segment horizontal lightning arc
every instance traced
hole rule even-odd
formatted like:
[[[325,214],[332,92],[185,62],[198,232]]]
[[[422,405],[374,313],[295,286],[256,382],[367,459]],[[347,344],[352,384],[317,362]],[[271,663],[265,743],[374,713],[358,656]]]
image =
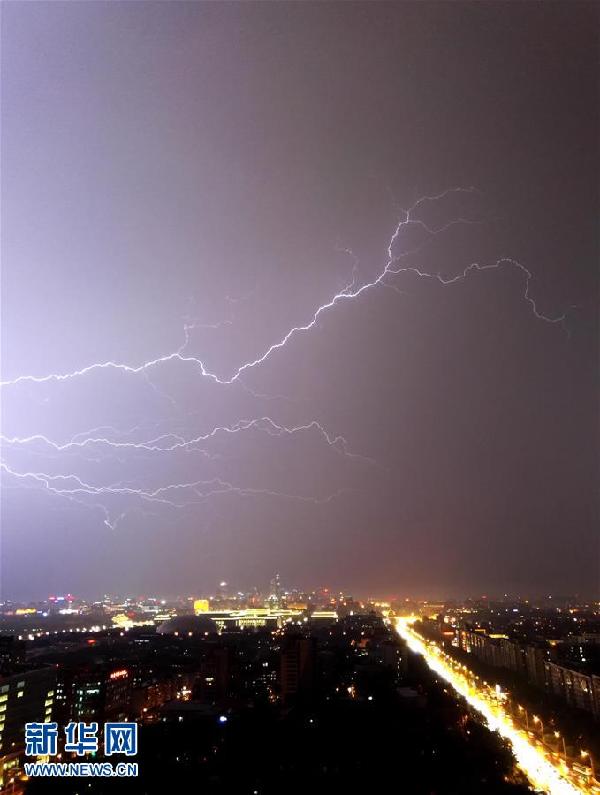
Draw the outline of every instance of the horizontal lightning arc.
[[[146,501],[162,503],[174,507],[182,507],[182,503],[176,503],[164,496],[173,492],[192,490],[202,499],[221,494],[233,493],[243,496],[259,496],[263,495],[319,504],[329,502],[348,490],[343,488],[324,497],[315,497],[293,494],[267,489],[236,486],[219,478],[213,478],[209,480],[199,480],[181,483],[173,483],[150,490],[118,485],[98,486],[90,484],[73,474],[65,475],[53,475],[37,472],[17,472],[1,461],[0,468],[5,474],[23,480],[32,480],[40,484],[50,492],[60,496],[88,495],[97,497],[102,495],[117,496],[136,496]],[[208,491],[201,491],[202,487],[208,487]]]
[[[98,445],[106,446],[116,449],[142,450],[152,452],[170,452],[192,448],[193,446],[215,438],[218,434],[229,435],[237,434],[249,430],[258,430],[272,436],[281,437],[314,430],[326,441],[327,445],[349,457],[371,462],[371,459],[349,451],[347,441],[342,435],[333,436],[315,419],[306,424],[289,427],[277,424],[271,417],[266,416],[249,420],[241,420],[230,426],[218,426],[209,432],[187,440],[173,433],[166,433],[145,442],[116,441],[100,436],[86,436],[80,433],[67,442],[57,443],[41,433],[25,437],[11,437],[0,435],[2,443],[17,446],[29,445],[38,442],[45,444],[58,452]],[[159,442],[174,439],[175,441],[165,446]]]

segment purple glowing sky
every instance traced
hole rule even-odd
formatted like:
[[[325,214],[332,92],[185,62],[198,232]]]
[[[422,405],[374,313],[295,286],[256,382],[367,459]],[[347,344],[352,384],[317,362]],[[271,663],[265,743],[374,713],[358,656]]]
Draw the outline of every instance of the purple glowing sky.
[[[597,13],[591,5],[315,3],[31,3],[5,5],[2,32],[2,411],[2,596],[24,597],[64,591],[92,595],[110,590],[172,594],[208,590],[221,578],[245,588],[280,571],[285,584],[328,584],[372,593],[591,592],[597,588],[598,200]]]

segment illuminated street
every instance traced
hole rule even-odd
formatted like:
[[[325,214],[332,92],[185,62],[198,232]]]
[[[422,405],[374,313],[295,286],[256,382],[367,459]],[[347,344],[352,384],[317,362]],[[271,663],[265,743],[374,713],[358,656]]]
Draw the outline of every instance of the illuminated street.
[[[396,618],[396,629],[412,651],[422,656],[430,668],[447,681],[468,704],[481,715],[490,729],[497,732],[508,741],[519,767],[526,775],[532,786],[551,795],[572,795],[576,793],[600,793],[600,787],[585,781],[566,765],[564,761],[556,762],[540,742],[533,739],[522,729],[517,727],[505,708],[503,702],[497,691],[488,685],[479,683],[467,669],[444,653],[435,642],[427,641],[412,629],[413,617]]]

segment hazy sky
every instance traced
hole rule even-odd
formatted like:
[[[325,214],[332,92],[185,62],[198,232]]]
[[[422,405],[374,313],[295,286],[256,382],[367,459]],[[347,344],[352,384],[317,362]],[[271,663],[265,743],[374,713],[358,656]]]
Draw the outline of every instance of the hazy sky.
[[[190,593],[210,590],[222,578],[241,588],[265,584],[276,570],[286,585],[343,587],[362,594],[598,592],[598,211],[599,135],[598,6],[581,3],[13,3],[2,7],[2,381],[3,421],[2,596],[32,597],[54,592]],[[454,280],[469,264],[493,265],[505,256],[513,261]],[[98,368],[75,374],[91,365],[110,362],[139,369]],[[63,380],[14,379],[67,374]]]

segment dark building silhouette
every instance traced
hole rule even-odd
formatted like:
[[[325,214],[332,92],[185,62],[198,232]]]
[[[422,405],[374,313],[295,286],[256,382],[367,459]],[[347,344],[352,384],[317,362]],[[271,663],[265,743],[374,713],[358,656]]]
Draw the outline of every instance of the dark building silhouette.
[[[25,724],[31,722],[43,723],[52,720],[56,678],[55,668],[47,667],[31,670],[0,678],[0,787],[5,787],[20,765],[25,749]]]
[[[280,674],[281,678],[281,696],[284,703],[309,695],[313,688],[314,684],[315,652],[315,642],[314,638],[290,637],[285,640],[281,652]]]
[[[17,639],[14,635],[2,635],[0,638],[0,673],[8,675],[13,673],[15,667],[24,664],[25,660],[25,642]]]
[[[59,671],[56,692],[56,719],[62,724],[73,721],[87,721],[124,720],[129,716],[132,688],[131,673],[126,667],[101,666],[82,668],[66,666]]]
[[[227,693],[230,674],[230,655],[228,647],[215,647],[210,649],[201,663],[198,684],[198,694],[201,699],[205,701],[214,701],[223,699]]]

